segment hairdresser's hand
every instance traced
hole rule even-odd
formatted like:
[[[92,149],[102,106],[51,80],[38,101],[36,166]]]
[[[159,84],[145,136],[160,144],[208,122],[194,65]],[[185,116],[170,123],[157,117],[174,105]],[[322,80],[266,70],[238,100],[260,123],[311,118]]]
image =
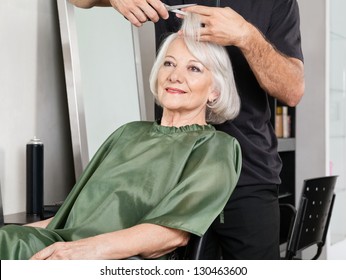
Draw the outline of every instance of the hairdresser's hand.
[[[240,15],[230,8],[222,8],[194,6],[183,9],[186,11],[196,13],[200,15],[203,26],[201,29],[200,38],[201,41],[210,41],[225,46],[233,45],[239,48],[242,52],[261,87],[270,95],[290,106],[296,106],[302,97],[304,92],[304,66],[302,62],[296,58],[288,57],[277,51],[258,29],[248,22]]]
[[[200,14],[203,25],[200,36],[200,41],[208,41],[216,43],[224,46],[228,46],[232,45],[240,47],[245,43],[249,33],[251,29],[250,26],[251,26],[245,19],[232,9],[228,7],[224,8],[210,7],[197,5],[183,9],[183,11],[195,13]]]
[[[160,0],[109,0],[112,6],[125,17],[135,26],[139,27],[149,19],[153,22],[157,22],[160,18],[167,19],[169,15],[167,10],[163,4]]]
[[[77,241],[65,242],[57,242],[49,246],[32,256],[31,260],[71,260],[94,259],[94,260],[98,259],[102,259],[102,257],[97,255],[97,251],[92,241],[90,240],[91,238],[83,239]]]

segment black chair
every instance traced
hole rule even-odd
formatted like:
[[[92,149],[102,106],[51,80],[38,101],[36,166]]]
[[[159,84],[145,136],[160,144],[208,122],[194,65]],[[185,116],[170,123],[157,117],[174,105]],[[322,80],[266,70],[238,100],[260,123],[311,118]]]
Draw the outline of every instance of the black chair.
[[[287,247],[288,240],[291,235],[295,219],[297,213],[296,209],[292,204],[284,203],[280,203],[280,244],[286,244]]]
[[[311,246],[316,245],[317,247],[317,253],[310,259],[314,260],[318,259],[322,251],[326,238],[335,198],[334,190],[336,182],[337,176],[327,176],[318,178],[308,179],[304,181],[299,207],[297,212],[288,209],[288,206],[280,205],[281,215],[282,218],[280,230],[281,230],[281,238],[284,242],[285,234],[287,234],[287,245],[284,259],[295,259],[298,253]]]
[[[177,260],[204,260],[205,258],[204,254],[205,252],[206,246],[209,241],[211,237],[211,231],[207,230],[204,235],[200,237],[195,235],[191,235],[188,243],[185,247],[181,247],[175,250],[171,255],[170,259]],[[220,257],[221,259],[221,255],[220,253]]]
[[[192,234],[188,243],[186,246],[180,247],[171,252],[168,257],[169,260],[198,260],[203,259],[203,252],[207,241],[207,231],[206,234],[200,237]],[[144,260],[144,258],[140,256],[136,255],[128,258],[125,259],[127,260]]]
[[[187,245],[183,247],[180,247],[175,250],[169,255],[169,259],[172,260],[196,260],[200,258],[202,244],[204,239],[203,240],[203,236],[201,237],[195,235],[191,235],[189,241]]]

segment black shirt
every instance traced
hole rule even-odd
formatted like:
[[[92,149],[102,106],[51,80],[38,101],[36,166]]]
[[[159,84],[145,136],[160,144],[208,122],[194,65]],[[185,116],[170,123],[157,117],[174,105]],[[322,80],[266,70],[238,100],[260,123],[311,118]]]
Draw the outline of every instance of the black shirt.
[[[239,116],[234,120],[215,126],[219,129],[237,138],[242,148],[243,160],[242,170],[238,185],[280,184],[280,173],[282,166],[281,160],[277,151],[277,139],[270,121],[271,113],[267,93],[261,88],[242,53],[236,46],[227,47],[233,67],[236,84],[241,100],[241,110]],[[303,60],[301,45],[299,12],[296,0],[228,0],[176,1],[163,1],[170,5],[193,3],[208,6],[217,6],[219,1],[221,7],[229,6],[260,30],[271,44],[285,55]],[[172,13],[168,20],[160,20],[155,26],[157,48],[167,33],[178,31],[181,22]],[[157,109],[155,115],[159,118],[160,113]]]

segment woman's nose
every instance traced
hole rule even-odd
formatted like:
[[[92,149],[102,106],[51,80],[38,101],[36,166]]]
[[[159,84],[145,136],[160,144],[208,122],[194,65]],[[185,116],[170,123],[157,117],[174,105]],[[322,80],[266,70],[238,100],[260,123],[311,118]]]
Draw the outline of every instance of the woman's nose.
[[[184,75],[182,71],[180,70],[182,69],[176,68],[170,73],[169,78],[169,79],[171,82],[175,82],[182,83],[184,79]]]

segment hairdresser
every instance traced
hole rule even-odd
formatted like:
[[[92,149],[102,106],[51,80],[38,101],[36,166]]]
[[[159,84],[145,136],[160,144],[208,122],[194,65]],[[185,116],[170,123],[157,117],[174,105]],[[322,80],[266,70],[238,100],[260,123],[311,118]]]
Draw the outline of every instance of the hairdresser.
[[[156,43],[158,47],[166,34],[180,28],[179,18],[165,9],[163,2],[170,5],[195,3],[199,4],[182,10],[200,14],[202,18],[201,33],[201,40],[213,42],[225,46],[232,61],[236,83],[241,99],[242,106],[239,116],[234,120],[216,126],[216,128],[234,136],[240,143],[243,154],[243,163],[241,175],[236,189],[225,207],[223,219],[216,219],[211,228],[211,233],[216,236],[215,240],[222,249],[223,259],[279,259],[279,216],[278,187],[281,182],[279,175],[283,164],[277,151],[277,140],[270,119],[271,113],[268,101],[269,96],[276,98],[281,102],[290,106],[296,106],[304,94],[304,78],[303,55],[301,49],[300,22],[297,0],[221,0],[217,1],[205,0],[176,1],[142,0],[69,0],[78,7],[89,8],[96,6],[112,6],[134,25],[139,27],[149,20],[155,23]],[[211,250],[207,258],[218,258]],[[217,247],[210,241],[211,249]],[[160,113],[157,109],[156,115],[160,119]]]

